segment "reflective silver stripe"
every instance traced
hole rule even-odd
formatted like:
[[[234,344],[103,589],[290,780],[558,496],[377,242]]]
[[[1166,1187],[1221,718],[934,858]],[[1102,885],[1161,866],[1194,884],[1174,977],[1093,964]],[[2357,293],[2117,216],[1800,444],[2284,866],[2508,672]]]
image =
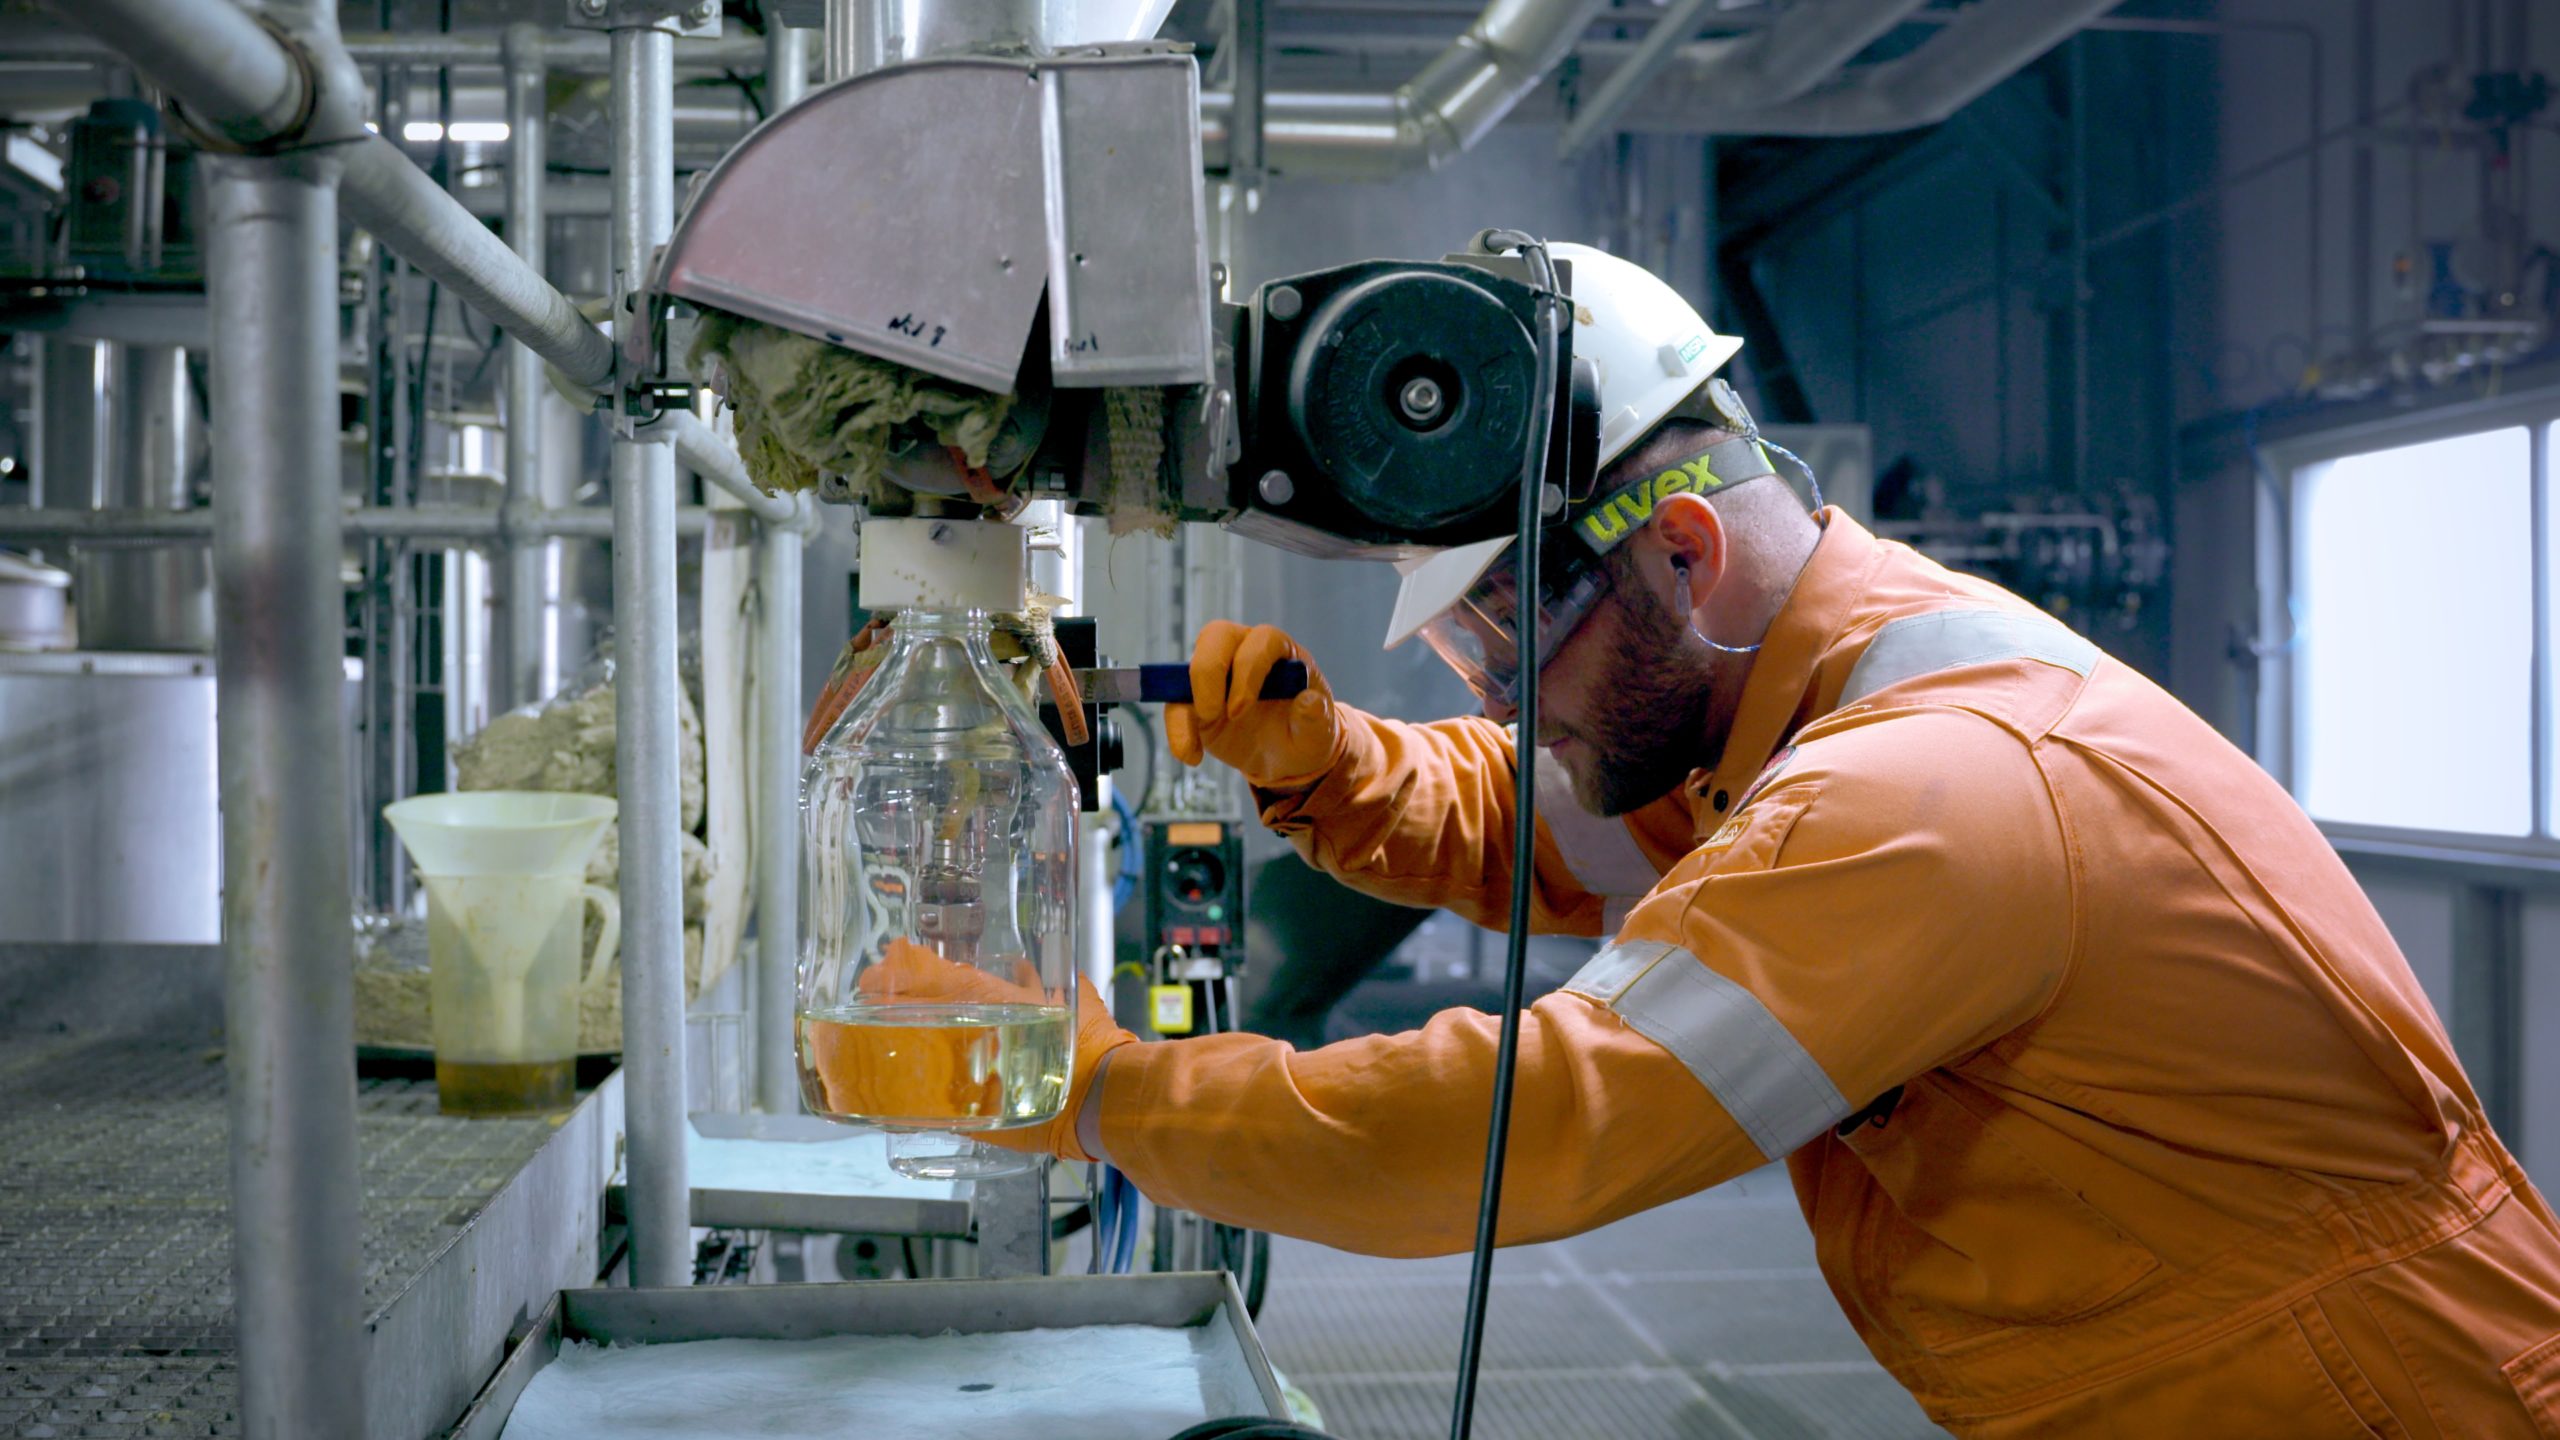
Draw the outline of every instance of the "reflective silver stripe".
[[[1685,949],[1659,941],[1626,941],[1608,946],[1563,987],[1607,1005],[1637,1030],[1670,1052],[1713,1094],[1768,1159],[1782,1158],[1846,1117],[1853,1109],[1818,1063],[1753,992],[1707,967]]]
[[[1884,626],[1851,669],[1839,704],[1851,705],[1892,684],[1941,670],[2017,658],[2033,659],[2087,676],[2101,657],[2097,646],[2055,621],[2004,610],[1944,610],[1898,619]]]
[[[1568,772],[1542,747],[1535,751],[1538,816],[1543,820],[1569,870],[1585,892],[1602,897],[1640,898],[1654,889],[1662,877],[1637,845],[1622,818],[1597,816],[1582,806],[1573,793]]]

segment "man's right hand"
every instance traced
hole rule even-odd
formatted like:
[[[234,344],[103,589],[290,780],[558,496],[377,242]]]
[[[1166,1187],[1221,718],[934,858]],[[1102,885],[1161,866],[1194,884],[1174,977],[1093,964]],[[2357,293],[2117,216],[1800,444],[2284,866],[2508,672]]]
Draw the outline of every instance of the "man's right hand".
[[[1319,671],[1300,646],[1278,628],[1266,625],[1249,628],[1221,619],[1202,628],[1190,661],[1193,700],[1166,707],[1167,740],[1175,756],[1188,766],[1201,764],[1205,751],[1241,772],[1254,786],[1275,790],[1300,790],[1320,779],[1340,758],[1341,728],[1338,707]],[[1307,690],[1291,700],[1264,700],[1259,697],[1272,667],[1286,658],[1307,664]]]

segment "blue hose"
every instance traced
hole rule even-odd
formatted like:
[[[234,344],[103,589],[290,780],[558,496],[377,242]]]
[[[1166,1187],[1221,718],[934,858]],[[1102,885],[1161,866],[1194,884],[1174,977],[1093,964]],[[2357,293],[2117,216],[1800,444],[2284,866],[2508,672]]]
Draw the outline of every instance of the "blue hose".
[[[1128,1274],[1133,1268],[1140,1215],[1139,1194],[1132,1180],[1115,1168],[1106,1168],[1106,1184],[1116,1188],[1119,1192],[1114,1201],[1114,1213],[1119,1223],[1111,1274]]]
[[[1120,867],[1113,883],[1112,898],[1115,910],[1136,900],[1141,874],[1141,832],[1133,808],[1115,786],[1110,798],[1119,826]]]

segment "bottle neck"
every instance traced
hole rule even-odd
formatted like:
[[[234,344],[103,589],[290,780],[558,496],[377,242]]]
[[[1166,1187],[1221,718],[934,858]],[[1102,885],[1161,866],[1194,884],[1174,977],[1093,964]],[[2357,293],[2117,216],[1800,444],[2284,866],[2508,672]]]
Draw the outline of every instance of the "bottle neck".
[[[892,626],[892,638],[947,639],[986,641],[991,634],[992,620],[990,612],[983,610],[940,610],[911,609],[898,611]]]

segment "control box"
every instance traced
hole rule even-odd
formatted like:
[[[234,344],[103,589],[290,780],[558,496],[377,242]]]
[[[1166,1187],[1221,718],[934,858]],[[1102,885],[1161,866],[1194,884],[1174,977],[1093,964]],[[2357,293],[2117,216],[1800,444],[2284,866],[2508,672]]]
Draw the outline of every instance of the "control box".
[[[1157,1035],[1175,1035],[1235,1028],[1232,978],[1244,965],[1243,933],[1245,889],[1242,827],[1230,820],[1151,819],[1144,824],[1146,948],[1150,958],[1150,1025]]]

